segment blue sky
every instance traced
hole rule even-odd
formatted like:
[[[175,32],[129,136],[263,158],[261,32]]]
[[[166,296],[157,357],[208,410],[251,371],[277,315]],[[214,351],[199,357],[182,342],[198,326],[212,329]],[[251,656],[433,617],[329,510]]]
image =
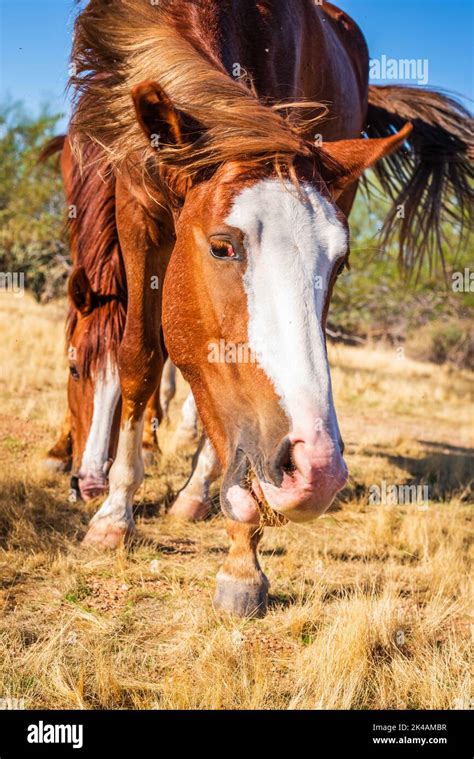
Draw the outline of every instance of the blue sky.
[[[339,0],[339,5],[359,23],[367,39],[371,57],[428,59],[429,68],[429,85],[451,90],[473,100],[473,0]],[[42,104],[47,103],[54,112],[67,112],[67,104],[64,95],[75,5],[73,0],[0,0],[0,101],[4,102],[7,98],[23,100],[32,113],[36,113]]]

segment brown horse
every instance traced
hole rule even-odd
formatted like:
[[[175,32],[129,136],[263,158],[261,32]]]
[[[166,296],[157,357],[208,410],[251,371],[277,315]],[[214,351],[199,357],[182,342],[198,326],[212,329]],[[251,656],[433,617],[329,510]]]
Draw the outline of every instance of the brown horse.
[[[87,163],[81,172],[72,154],[68,137],[62,136],[49,141],[40,155],[42,162],[59,151],[62,175],[68,210],[68,221],[71,257],[74,267],[69,279],[69,309],[66,328],[69,371],[67,394],[68,410],[57,441],[48,452],[48,467],[59,469],[72,468],[71,491],[77,491],[86,500],[104,494],[108,488],[107,472],[114,457],[117,444],[120,413],[120,386],[117,365],[118,348],[123,334],[127,299],[125,277],[115,221],[115,184],[112,174],[107,177],[98,176],[96,163],[97,147],[91,143],[86,151]],[[155,430],[161,416],[157,393],[153,393],[147,407],[148,423],[144,427],[143,451],[151,453],[157,448]]]
[[[69,363],[68,394],[68,410],[57,441],[47,454],[47,468],[63,471],[72,468],[71,496],[89,500],[108,491],[107,472],[115,456],[119,429],[120,409],[120,391],[117,366],[117,350],[123,334],[126,292],[120,248],[116,232],[114,186],[113,177],[98,175],[93,157],[96,149],[92,143],[87,150],[88,164],[83,172],[79,171],[66,136],[58,136],[47,143],[40,156],[42,162],[60,151],[62,176],[69,210],[69,224],[71,257],[75,265],[69,281],[69,313],[67,323],[67,351]],[[207,442],[202,441],[197,452],[192,473],[171,509],[172,515],[187,519],[201,519],[209,513],[209,488],[216,471],[213,453]],[[175,368],[168,361],[161,384],[147,403],[142,448],[144,458],[149,464],[157,451],[156,429],[175,392]],[[183,408],[183,420],[176,433],[176,448],[198,441],[197,412],[191,394]]]
[[[117,227],[127,276],[128,302],[125,331],[119,352],[122,410],[118,453],[110,472],[110,495],[90,524],[87,540],[100,544],[119,544],[133,527],[132,502],[144,474],[140,451],[144,409],[162,366],[161,323],[170,356],[189,382],[205,427],[225,471],[220,500],[227,519],[232,548],[218,579],[216,606],[240,614],[264,613],[269,585],[258,563],[257,548],[264,523],[309,520],[326,510],[348,477],[332,397],[324,334],[325,322],[334,283],[349,255],[348,216],[362,172],[404,145],[412,148],[394,162],[395,175],[381,174],[392,192],[400,185],[413,243],[417,218],[431,208],[439,208],[453,189],[461,210],[467,191],[465,116],[451,101],[438,94],[384,87],[378,98],[368,87],[368,53],[362,34],[350,18],[327,2],[323,7],[311,0],[205,0],[168,0],[152,6],[147,0],[92,0],[76,21],[73,58],[79,73],[72,80],[77,89],[72,128],[78,154],[90,138],[99,145],[116,178]],[[215,344],[233,347],[236,360],[213,360]],[[409,114],[413,122],[396,133],[393,126]],[[379,138],[360,139],[361,132],[371,126]],[[433,147],[443,159],[433,160]]]

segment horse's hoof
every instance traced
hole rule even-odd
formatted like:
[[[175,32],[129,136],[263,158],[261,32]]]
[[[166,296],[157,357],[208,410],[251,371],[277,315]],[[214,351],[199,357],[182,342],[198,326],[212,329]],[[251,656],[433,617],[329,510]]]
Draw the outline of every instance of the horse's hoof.
[[[189,497],[184,494],[180,494],[175,501],[168,513],[172,516],[187,521],[202,521],[208,516],[211,510],[211,504],[208,502],[204,502],[198,498],[193,498]]]
[[[227,576],[218,576],[216,590],[213,602],[216,610],[239,617],[254,618],[260,618],[264,617],[267,611],[268,603],[268,592],[269,584],[267,578],[262,573],[260,581],[249,581],[237,580]]]
[[[143,465],[144,463],[145,468],[150,468],[154,466],[156,460],[154,452],[151,448],[143,448],[142,451]]]
[[[130,537],[133,531],[133,525],[128,526],[112,523],[104,519],[100,519],[96,522],[91,524],[81,544],[87,547],[91,546],[102,549],[116,549],[126,544]]]
[[[67,472],[70,467],[70,462],[67,460],[49,456],[42,461],[42,465],[44,469],[50,472],[55,473],[63,473]]]

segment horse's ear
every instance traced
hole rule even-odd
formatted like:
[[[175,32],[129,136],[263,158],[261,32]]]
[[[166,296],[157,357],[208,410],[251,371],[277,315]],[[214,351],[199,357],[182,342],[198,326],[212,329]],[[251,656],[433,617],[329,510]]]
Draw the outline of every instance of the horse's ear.
[[[182,147],[198,137],[201,131],[199,124],[187,114],[176,108],[163,89],[158,83],[150,80],[136,85],[131,92],[138,121],[145,134],[152,144]]]
[[[412,130],[412,125],[407,122],[399,132],[385,138],[343,140],[323,143],[321,150],[321,156],[326,167],[324,178],[334,198],[337,199],[342,192],[362,175],[366,169],[372,166],[380,160],[401,147]],[[323,160],[329,156],[329,162]]]
[[[94,294],[84,267],[80,266],[75,268],[70,276],[68,284],[68,290],[69,296],[77,310],[84,316],[88,315],[94,309]]]

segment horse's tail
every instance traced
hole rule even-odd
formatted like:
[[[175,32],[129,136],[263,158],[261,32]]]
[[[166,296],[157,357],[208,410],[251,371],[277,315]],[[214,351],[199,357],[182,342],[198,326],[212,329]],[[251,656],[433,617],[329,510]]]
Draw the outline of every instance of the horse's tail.
[[[384,137],[392,134],[408,120],[413,124],[413,130],[407,140],[409,149],[396,152],[378,163],[375,170],[382,186],[393,202],[382,231],[385,244],[398,235],[400,263],[409,271],[418,271],[427,256],[430,267],[438,254],[444,268],[443,243],[443,223],[457,224],[460,244],[472,221],[473,201],[473,169],[474,147],[473,122],[468,111],[450,96],[434,91],[402,86],[370,86],[369,90],[368,122],[367,131],[370,137]]]
[[[49,159],[52,156],[58,153],[62,152],[67,135],[57,135],[47,141],[40,151],[38,158],[38,163],[43,163]]]

